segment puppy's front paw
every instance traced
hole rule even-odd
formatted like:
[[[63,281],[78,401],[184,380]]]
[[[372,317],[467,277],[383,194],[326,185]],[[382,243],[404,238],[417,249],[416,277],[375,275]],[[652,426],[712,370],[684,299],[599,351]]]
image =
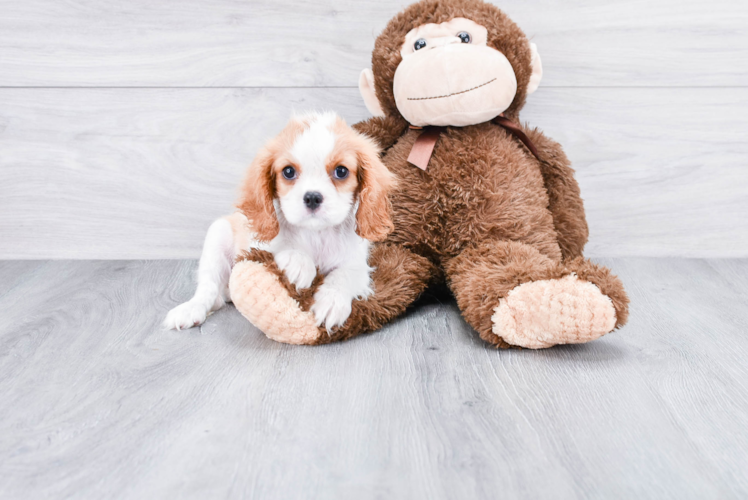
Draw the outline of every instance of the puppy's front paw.
[[[191,328],[202,324],[205,320],[209,311],[202,305],[188,301],[174,308],[168,313],[166,318],[163,323],[163,327],[167,329],[174,329],[179,330]]]
[[[314,296],[315,301],[310,310],[314,314],[318,326],[324,324],[328,331],[335,327],[343,325],[350,315],[352,309],[351,305],[353,298],[348,292],[323,283]]]
[[[293,250],[288,250],[278,253],[275,257],[276,264],[283,271],[290,282],[295,285],[298,290],[309,288],[317,274],[317,270],[312,258],[301,252]]]

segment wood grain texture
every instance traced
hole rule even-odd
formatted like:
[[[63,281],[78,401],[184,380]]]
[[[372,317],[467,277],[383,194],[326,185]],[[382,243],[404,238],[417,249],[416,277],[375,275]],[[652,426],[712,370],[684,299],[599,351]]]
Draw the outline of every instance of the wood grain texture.
[[[112,261],[1,262],[0,295],[0,498],[495,498],[745,498],[748,492],[748,389],[746,310],[748,294],[748,260],[695,260],[630,258],[603,260],[626,282],[633,303],[630,325],[593,343],[538,351],[497,351],[483,343],[460,317],[450,296],[431,293],[404,317],[376,333],[344,343],[312,348],[283,345],[267,340],[230,306],[211,316],[202,328],[178,332],[160,330],[159,324],[167,309],[192,295],[195,261],[118,262]]]
[[[197,258],[209,222],[232,209],[238,183],[259,145],[280,130],[293,109],[335,109],[352,123],[367,116],[356,89],[1,89],[0,98],[0,258]],[[565,147],[577,170],[591,228],[590,255],[748,256],[748,142],[748,89],[723,89],[718,93],[708,89],[542,89],[531,98],[523,118],[541,128]]]
[[[369,66],[374,40],[390,18],[411,1],[405,0],[314,1],[284,0],[275,1],[195,0],[153,2],[145,0],[122,2],[107,0],[53,1],[46,0],[0,1],[0,86],[348,86],[356,86],[360,70]],[[561,4],[548,0],[512,0],[497,2],[538,45],[546,68],[545,86],[748,86],[748,2],[729,0],[606,0],[572,0]]]

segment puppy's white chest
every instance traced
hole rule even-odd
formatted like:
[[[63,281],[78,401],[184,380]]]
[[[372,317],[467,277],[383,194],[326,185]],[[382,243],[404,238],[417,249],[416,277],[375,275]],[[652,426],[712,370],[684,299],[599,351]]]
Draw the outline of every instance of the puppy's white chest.
[[[348,258],[355,258],[352,246],[352,241],[356,234],[348,235],[340,231],[328,230],[330,231],[307,232],[299,237],[295,243],[297,249],[308,254],[314,262],[316,267],[322,274],[326,274],[338,267]]]

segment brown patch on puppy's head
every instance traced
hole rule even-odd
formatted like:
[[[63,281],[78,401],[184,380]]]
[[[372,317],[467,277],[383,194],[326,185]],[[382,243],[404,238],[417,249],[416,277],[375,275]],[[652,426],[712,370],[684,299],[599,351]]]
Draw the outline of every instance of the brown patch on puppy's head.
[[[361,136],[348,127],[344,120],[338,117],[332,128],[335,135],[335,144],[326,161],[326,167],[328,174],[333,181],[334,185],[338,192],[351,193],[356,193],[359,189],[358,175],[360,168],[357,154],[360,149],[366,145],[361,142]],[[344,179],[337,178],[335,174],[338,167],[342,167],[348,170],[348,174]]]
[[[292,119],[281,132],[278,136],[269,141],[258,153],[248,169],[245,179],[241,186],[240,198],[236,206],[247,218],[259,241],[270,241],[278,235],[280,229],[273,201],[278,195],[278,189],[282,190],[286,187],[281,179],[280,172],[288,163],[286,156],[296,139],[305,129],[306,125],[300,120]]]
[[[396,178],[379,159],[380,149],[372,140],[348,127],[343,120],[338,120],[334,128],[336,136],[336,143],[328,165],[331,172],[338,165],[342,165],[349,169],[350,173],[345,182],[339,186],[339,190],[353,190],[357,192],[359,205],[356,213],[357,227],[356,231],[359,236],[370,241],[382,241],[394,228],[390,212],[391,208],[388,194],[395,185]]]

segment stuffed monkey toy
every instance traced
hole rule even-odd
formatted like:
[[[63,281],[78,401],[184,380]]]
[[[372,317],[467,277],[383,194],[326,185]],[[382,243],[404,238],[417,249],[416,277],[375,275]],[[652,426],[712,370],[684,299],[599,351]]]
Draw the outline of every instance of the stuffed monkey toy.
[[[581,255],[589,234],[580,193],[569,161],[560,146],[536,129],[518,125],[525,98],[537,88],[542,75],[540,56],[523,32],[497,7],[479,0],[421,0],[395,16],[375,42],[371,70],[363,70],[359,85],[365,104],[374,117],[353,127],[376,140],[383,149],[382,161],[400,180],[390,199],[395,230],[370,255],[374,294],[364,301],[354,301],[351,315],[345,325],[331,332],[316,326],[309,309],[320,275],[310,289],[299,292],[289,284],[269,254],[256,250],[245,254],[235,266],[230,281],[231,295],[238,310],[272,339],[290,343],[321,344],[376,330],[402,313],[428,286],[445,281],[454,295],[463,316],[485,341],[499,347],[539,348],[591,341],[626,323],[629,301],[620,281],[606,268],[592,263]]]

